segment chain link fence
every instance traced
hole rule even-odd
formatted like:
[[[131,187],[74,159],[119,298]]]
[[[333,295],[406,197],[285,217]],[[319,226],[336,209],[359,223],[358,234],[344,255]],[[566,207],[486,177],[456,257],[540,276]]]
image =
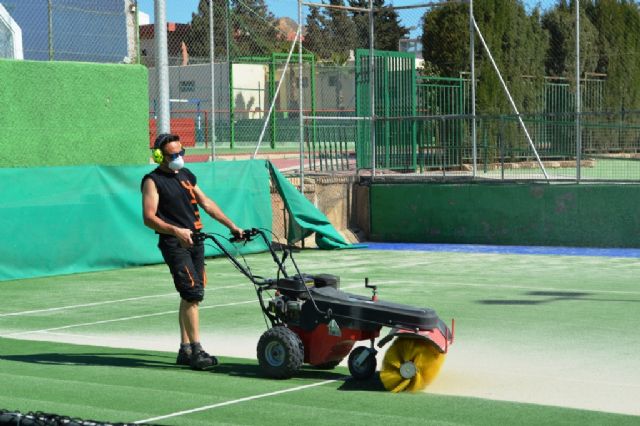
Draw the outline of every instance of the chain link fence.
[[[588,179],[639,180],[637,163],[640,152],[639,117],[640,109],[640,10],[636,2],[547,2],[535,7],[523,2],[475,0],[471,16],[469,2],[436,2],[425,5],[411,0],[374,0],[371,14],[368,0],[329,0],[301,5],[302,48],[294,44],[298,27],[298,0],[278,0],[278,17],[270,9],[275,3],[262,0],[201,0],[187,22],[168,22],[168,39],[171,127],[180,132],[186,144],[205,157],[228,153],[301,152],[310,171],[331,172],[360,170],[364,173],[417,173],[426,175],[526,179]],[[13,59],[121,63],[141,63],[149,68],[149,116],[152,140],[159,100],[155,64],[155,28],[134,0],[12,0],[0,2],[0,56]],[[166,0],[169,11],[180,0]],[[215,45],[212,65],[211,34]]]

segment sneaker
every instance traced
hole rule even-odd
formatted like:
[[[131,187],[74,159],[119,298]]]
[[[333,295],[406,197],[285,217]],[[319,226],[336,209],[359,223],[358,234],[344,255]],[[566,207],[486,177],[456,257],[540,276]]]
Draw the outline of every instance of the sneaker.
[[[178,365],[190,366],[190,361],[192,353],[192,351],[190,348],[185,350],[181,349],[179,351],[177,356],[176,363]]]
[[[191,354],[190,365],[192,369],[197,370],[205,370],[213,367],[217,365],[218,361],[216,357],[209,354],[202,349]]]

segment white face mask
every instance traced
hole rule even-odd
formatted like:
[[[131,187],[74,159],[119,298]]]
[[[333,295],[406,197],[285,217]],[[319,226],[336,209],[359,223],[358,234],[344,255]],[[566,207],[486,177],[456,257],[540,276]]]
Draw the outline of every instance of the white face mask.
[[[173,160],[168,163],[168,167],[172,170],[177,171],[183,168],[184,166],[184,160],[182,156],[178,156],[177,158]]]

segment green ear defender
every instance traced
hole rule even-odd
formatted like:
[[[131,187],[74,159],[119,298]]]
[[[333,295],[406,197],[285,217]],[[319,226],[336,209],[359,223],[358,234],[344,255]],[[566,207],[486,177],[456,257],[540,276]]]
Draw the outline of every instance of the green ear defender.
[[[152,152],[152,157],[154,162],[158,164],[160,164],[163,162],[164,158],[164,157],[163,153],[161,149],[153,149]]]
[[[154,162],[158,164],[162,163],[164,159],[164,155],[162,149],[164,145],[170,142],[179,141],[180,139],[178,135],[164,133],[157,136],[154,143],[154,147],[152,149],[152,157]]]

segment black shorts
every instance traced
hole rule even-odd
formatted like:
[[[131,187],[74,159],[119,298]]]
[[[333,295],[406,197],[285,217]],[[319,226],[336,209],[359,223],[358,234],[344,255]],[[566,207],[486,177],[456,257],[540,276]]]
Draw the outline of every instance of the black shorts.
[[[199,302],[203,300],[206,283],[206,275],[204,257],[204,245],[196,245],[190,248],[183,248],[180,244],[177,238],[172,237],[166,238],[161,237],[159,241],[158,246],[169,269],[173,277],[174,284],[182,299],[189,302]]]

